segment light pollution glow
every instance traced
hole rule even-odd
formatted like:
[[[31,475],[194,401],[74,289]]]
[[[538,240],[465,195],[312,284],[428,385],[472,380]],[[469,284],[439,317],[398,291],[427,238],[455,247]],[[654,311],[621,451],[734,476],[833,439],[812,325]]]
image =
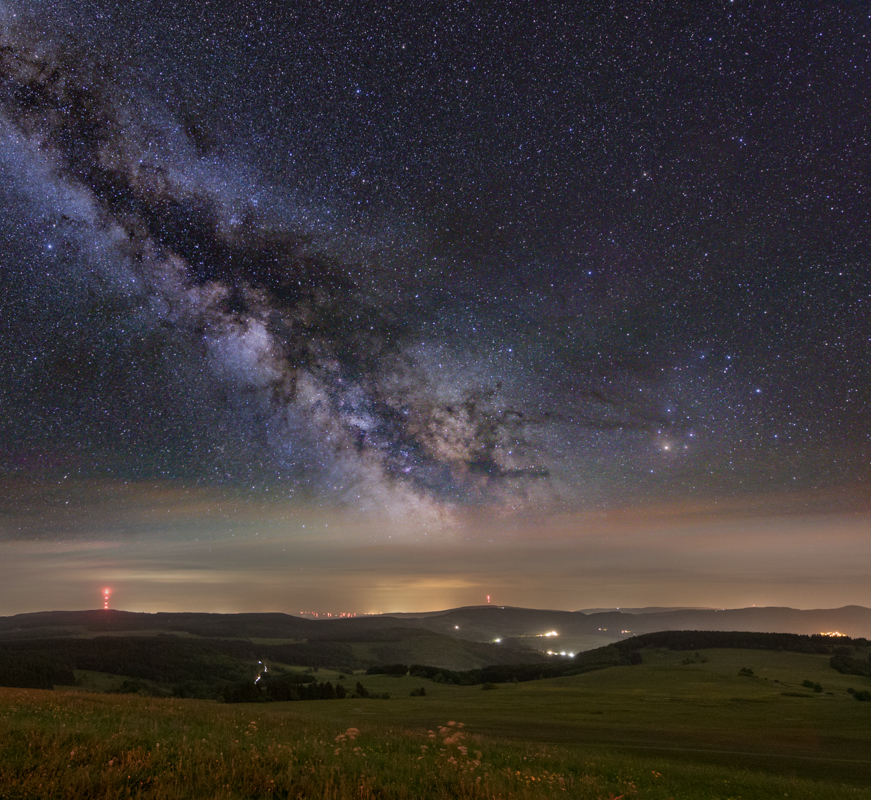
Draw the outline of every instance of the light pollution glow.
[[[762,513],[772,503],[762,498],[741,504],[666,506],[462,524],[436,528],[372,518],[275,501],[266,505],[218,495],[212,490],[178,490],[156,484],[148,492],[138,486],[133,503],[119,487],[113,504],[108,486],[77,488],[77,525],[63,541],[10,540],[0,543],[0,553],[7,577],[0,586],[0,608],[5,615],[35,610],[29,587],[40,585],[39,608],[93,608],[104,587],[111,587],[113,608],[141,611],[282,611],[294,613],[300,608],[361,613],[420,611],[486,603],[543,608],[626,607],[652,605],[739,607],[769,605],[820,607],[871,603],[867,580],[869,512],[839,509],[833,499],[829,513],[805,514],[783,502],[773,514]],[[22,510],[12,522],[23,533],[44,523]],[[125,508],[124,525],[119,525],[119,507]]]

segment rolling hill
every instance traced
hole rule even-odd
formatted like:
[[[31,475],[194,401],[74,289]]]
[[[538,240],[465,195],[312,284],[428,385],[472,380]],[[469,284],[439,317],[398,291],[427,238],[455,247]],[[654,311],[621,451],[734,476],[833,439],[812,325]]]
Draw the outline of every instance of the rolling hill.
[[[376,639],[387,629],[412,629],[472,642],[509,644],[535,650],[566,649],[570,640],[587,641],[589,646],[569,648],[576,650],[590,649],[634,635],[669,630],[741,631],[810,634],[836,631],[852,637],[871,637],[871,609],[855,605],[836,609],[801,610],[783,607],[755,607],[740,609],[638,609],[590,613],[532,609],[487,605],[420,613],[403,613],[333,619],[309,619],[281,613],[212,614],[204,613],[139,613],[111,610],[37,612],[0,618],[0,642],[16,639],[170,634],[195,637],[290,642],[364,642]]]

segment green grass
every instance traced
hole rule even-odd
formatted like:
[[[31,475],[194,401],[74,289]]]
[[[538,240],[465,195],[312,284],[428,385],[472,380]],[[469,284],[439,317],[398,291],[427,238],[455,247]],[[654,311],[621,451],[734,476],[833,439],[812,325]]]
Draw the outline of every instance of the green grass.
[[[109,692],[116,691],[124,682],[127,678],[113,674],[88,670],[75,670],[74,672],[76,679],[76,688],[86,691],[99,692]]]
[[[481,687],[456,687],[408,677],[367,676],[360,679],[372,693],[390,692],[391,701],[347,701],[317,709],[317,715],[341,725],[362,719],[381,724],[432,725],[459,712],[472,729],[490,736],[543,743],[600,746],[700,763],[764,769],[774,774],[837,777],[844,780],[871,783],[871,704],[857,702],[845,692],[849,687],[866,688],[869,680],[840,674],[828,667],[828,657],[763,651],[710,650],[703,653],[708,662],[685,665],[680,663],[693,653],[645,653],[645,665],[613,668],[572,677],[518,684],[503,684],[493,691],[481,691]],[[800,686],[806,678],[822,683],[825,692],[819,695]],[[305,704],[282,704],[290,714],[309,714]],[[423,684],[427,691],[425,698],[408,698],[411,689]],[[754,670],[756,678],[739,677],[739,670],[746,665]]]
[[[201,701],[101,695],[76,692],[0,689],[0,798],[237,798],[268,797],[295,798],[523,798],[542,797],[687,799],[694,798],[871,798],[871,703],[856,702],[845,690],[869,688],[869,679],[841,675],[828,667],[828,657],[762,651],[702,650],[700,661],[682,664],[693,652],[645,652],[643,665],[614,668],[561,679],[500,685],[493,691],[442,684],[410,677],[347,675],[343,685],[352,688],[358,679],[373,693],[390,693],[391,700],[356,699],[234,706]],[[805,679],[823,684],[823,694],[801,687]],[[338,673],[319,669],[318,680],[337,681]],[[424,685],[426,697],[408,697],[411,690]],[[739,676],[742,666],[752,669],[756,677]],[[349,728],[360,729],[356,737],[343,736]]]

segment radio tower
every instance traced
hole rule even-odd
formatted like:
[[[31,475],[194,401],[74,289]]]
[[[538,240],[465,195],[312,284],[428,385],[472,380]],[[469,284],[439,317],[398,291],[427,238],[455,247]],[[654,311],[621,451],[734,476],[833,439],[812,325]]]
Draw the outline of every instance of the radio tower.
[[[103,596],[103,606],[104,610],[109,610],[109,600],[110,590],[108,589],[104,589]]]

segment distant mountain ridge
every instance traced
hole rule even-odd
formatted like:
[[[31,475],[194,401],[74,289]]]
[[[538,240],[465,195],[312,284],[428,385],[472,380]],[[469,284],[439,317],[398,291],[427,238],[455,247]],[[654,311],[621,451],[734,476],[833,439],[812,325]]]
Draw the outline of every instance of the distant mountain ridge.
[[[561,648],[580,650],[589,649],[634,635],[671,630],[735,631],[808,634],[838,632],[853,637],[871,638],[871,609],[853,605],[835,609],[802,610],[785,607],[756,607],[720,610],[691,608],[570,611],[531,609],[507,606],[485,605],[426,612],[388,614],[347,618],[313,619],[280,613],[215,614],[188,612],[141,613],[110,610],[35,612],[0,618],[0,642],[23,638],[86,637],[101,635],[136,635],[166,633],[212,638],[364,642],[395,635],[387,630],[416,629],[473,642],[499,643],[541,650]]]
[[[635,608],[611,607],[580,609],[579,612],[588,615],[603,613],[618,612],[630,614],[641,614],[658,613],[693,610],[706,611],[717,610],[710,607],[704,607],[692,606],[690,607],[647,607]]]

